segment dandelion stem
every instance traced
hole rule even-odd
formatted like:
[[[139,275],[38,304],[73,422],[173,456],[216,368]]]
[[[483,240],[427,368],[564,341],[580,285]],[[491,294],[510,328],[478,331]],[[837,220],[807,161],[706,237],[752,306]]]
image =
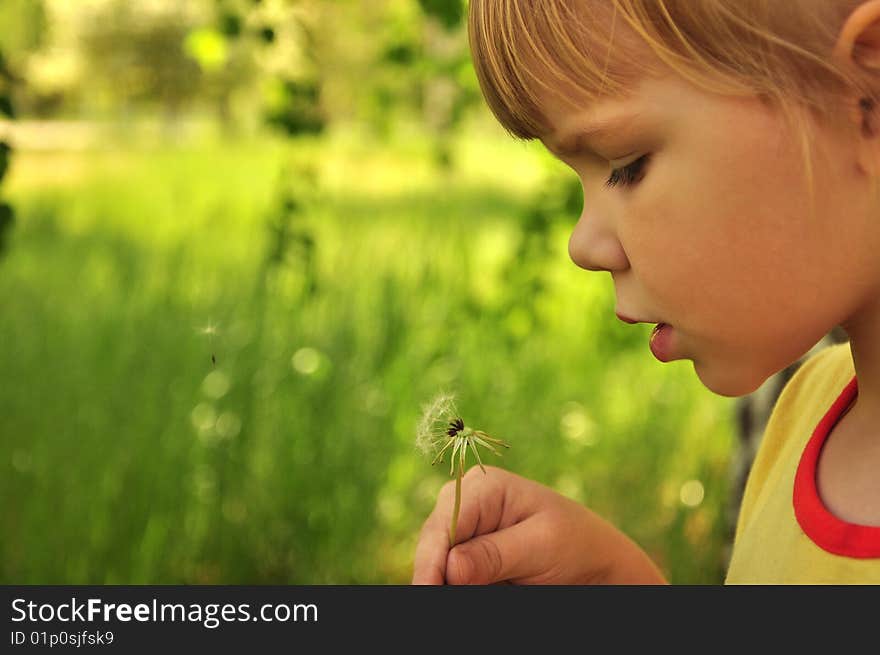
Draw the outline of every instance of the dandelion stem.
[[[462,466],[459,466],[456,478],[455,497],[454,506],[450,529],[450,550],[455,544],[455,539],[457,523],[460,509],[461,499]]]

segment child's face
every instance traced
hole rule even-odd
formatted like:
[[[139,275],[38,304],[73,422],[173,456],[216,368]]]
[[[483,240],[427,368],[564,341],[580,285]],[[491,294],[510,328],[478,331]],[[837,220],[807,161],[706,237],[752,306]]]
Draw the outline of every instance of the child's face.
[[[673,327],[674,359],[690,359],[703,384],[718,394],[735,397],[755,391],[768,377],[798,359],[836,325],[844,323],[866,302],[880,277],[880,261],[868,178],[858,163],[856,141],[817,127],[815,160],[816,220],[811,223],[808,192],[797,142],[785,133],[783,120],[759,99],[724,97],[704,92],[676,75],[643,81],[628,99],[581,104],[583,111],[571,107],[553,95],[542,108],[553,129],[541,139],[553,151],[559,139],[595,118],[640,114],[632,123],[587,141],[573,154],[559,156],[578,173],[584,190],[584,210],[570,238],[569,251],[574,263],[586,269],[610,272],[615,286],[618,313],[647,322],[665,322]],[[619,176],[615,187],[604,186],[612,168],[619,169],[644,155],[651,155],[628,187]],[[568,90],[567,98],[578,101],[577,91]]]

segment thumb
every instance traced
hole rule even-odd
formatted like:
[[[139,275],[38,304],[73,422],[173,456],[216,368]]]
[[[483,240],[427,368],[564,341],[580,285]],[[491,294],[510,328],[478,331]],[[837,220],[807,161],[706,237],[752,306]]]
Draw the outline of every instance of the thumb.
[[[537,572],[524,570],[528,565],[524,543],[519,534],[518,526],[514,526],[499,531],[479,536],[456,545],[447,555],[446,580],[449,585],[484,585],[528,575]]]

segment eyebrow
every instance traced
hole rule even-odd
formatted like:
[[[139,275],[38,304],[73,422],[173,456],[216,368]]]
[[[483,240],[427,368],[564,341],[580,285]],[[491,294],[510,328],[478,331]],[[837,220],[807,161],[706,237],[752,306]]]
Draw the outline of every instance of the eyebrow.
[[[556,139],[551,139],[547,146],[552,152],[562,155],[570,155],[576,153],[583,145],[584,141],[600,137],[622,129],[628,126],[641,115],[636,113],[596,119],[588,123],[580,125],[568,133]]]

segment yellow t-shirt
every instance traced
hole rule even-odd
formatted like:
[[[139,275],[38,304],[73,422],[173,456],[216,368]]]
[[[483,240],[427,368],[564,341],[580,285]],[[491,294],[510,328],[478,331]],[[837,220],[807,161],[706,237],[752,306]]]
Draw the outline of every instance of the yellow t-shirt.
[[[849,342],[828,347],[807,359],[786,385],[775,404],[746,485],[726,584],[880,584],[880,528],[848,523],[831,514],[821,501],[815,482],[816,463],[825,438],[856,397],[858,389]]]

